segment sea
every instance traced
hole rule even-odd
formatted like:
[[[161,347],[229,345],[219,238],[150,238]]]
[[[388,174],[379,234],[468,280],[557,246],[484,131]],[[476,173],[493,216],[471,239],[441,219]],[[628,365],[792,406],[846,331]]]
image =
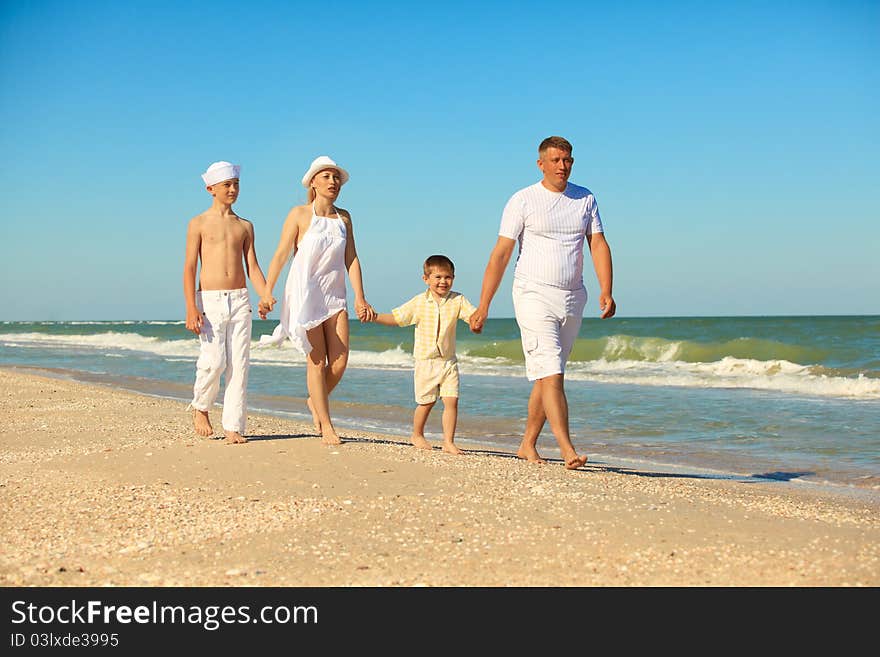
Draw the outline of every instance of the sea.
[[[565,382],[573,443],[591,462],[629,472],[661,472],[676,476],[712,477],[790,485],[833,487],[880,497],[880,316],[784,316],[750,317],[585,318],[566,371]],[[179,320],[134,320],[126,321],[80,321],[0,322],[0,366],[42,370],[55,375],[189,402],[199,340]],[[529,392],[517,326],[514,319],[489,319],[482,334],[472,334],[465,323],[459,323],[457,347],[462,378],[457,441],[464,448],[514,453],[523,430]],[[346,427],[408,437],[414,404],[412,385],[412,329],[351,322],[351,356],[344,378],[331,397],[332,415],[343,436]],[[249,387],[250,410],[310,421],[306,405],[305,358],[288,344],[278,347],[256,346],[259,335],[271,333],[278,320],[254,320]],[[538,441],[543,456],[558,459],[555,441],[548,425]],[[440,408],[435,408],[427,428],[427,438],[441,438]]]

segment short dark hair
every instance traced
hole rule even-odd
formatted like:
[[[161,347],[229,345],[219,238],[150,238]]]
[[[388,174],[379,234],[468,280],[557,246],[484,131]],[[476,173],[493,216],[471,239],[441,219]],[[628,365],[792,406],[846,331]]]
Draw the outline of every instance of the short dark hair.
[[[449,269],[454,276],[455,271],[455,267],[453,262],[446,255],[430,255],[425,261],[423,267],[424,275],[428,276],[433,268]]]
[[[564,138],[559,136],[549,136],[540,143],[538,150],[538,154],[542,156],[547,149],[552,148],[556,148],[560,150],[567,151],[570,155],[573,151],[573,148],[570,142]]]

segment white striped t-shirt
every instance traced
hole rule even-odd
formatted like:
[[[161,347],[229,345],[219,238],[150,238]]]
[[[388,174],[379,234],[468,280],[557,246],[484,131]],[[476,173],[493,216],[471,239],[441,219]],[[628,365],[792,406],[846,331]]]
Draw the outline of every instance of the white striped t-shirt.
[[[514,274],[515,278],[544,284],[568,290],[577,290],[583,287],[583,248],[586,234],[604,232],[596,201],[589,189],[568,183],[564,192],[552,192],[538,182],[515,193],[505,206],[499,231],[500,236],[519,241],[519,251]]]

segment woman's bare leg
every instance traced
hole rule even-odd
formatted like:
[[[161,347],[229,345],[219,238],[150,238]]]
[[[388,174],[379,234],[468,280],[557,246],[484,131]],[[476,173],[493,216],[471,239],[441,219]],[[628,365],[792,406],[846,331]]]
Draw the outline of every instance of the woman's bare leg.
[[[324,329],[323,324],[308,331],[307,336],[312,348],[307,358],[307,383],[310,405],[319,424],[324,444],[340,444],[341,440],[333,427],[329,414],[329,401],[326,381],[327,361],[327,349],[324,336]]]
[[[347,311],[342,311],[322,324],[324,334],[327,354],[328,368],[325,374],[328,397],[340,381],[346,369],[349,355],[349,324]]]

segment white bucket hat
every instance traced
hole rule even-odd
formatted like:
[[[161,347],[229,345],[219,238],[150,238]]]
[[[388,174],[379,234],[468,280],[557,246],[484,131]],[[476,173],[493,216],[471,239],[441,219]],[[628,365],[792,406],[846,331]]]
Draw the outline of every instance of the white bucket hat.
[[[206,186],[211,186],[220,182],[234,178],[239,178],[240,169],[240,165],[235,165],[225,161],[219,161],[211,164],[205,173],[201,176]]]
[[[303,186],[308,189],[311,181],[315,174],[322,170],[330,168],[339,171],[341,178],[341,184],[343,185],[348,181],[350,176],[346,170],[338,165],[329,156],[323,155],[315,159],[311,164],[302,179]]]

